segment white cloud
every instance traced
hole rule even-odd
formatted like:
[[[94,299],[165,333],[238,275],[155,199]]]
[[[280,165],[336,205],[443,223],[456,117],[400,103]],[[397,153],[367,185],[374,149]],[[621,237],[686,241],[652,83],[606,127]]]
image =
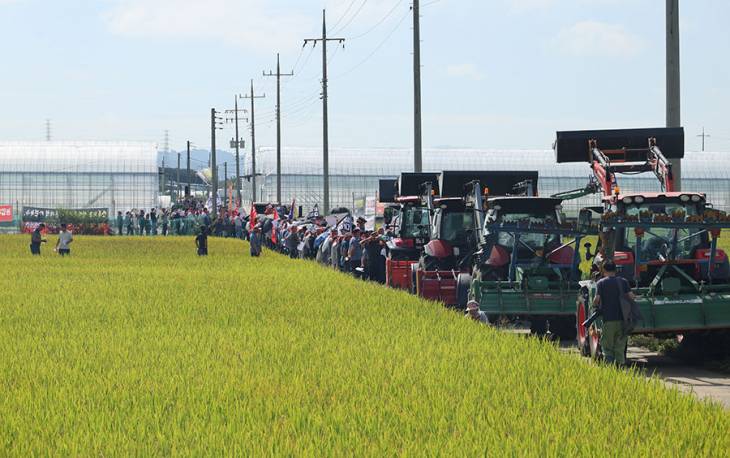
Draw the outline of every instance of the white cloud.
[[[474,64],[465,63],[465,64],[448,65],[447,70],[447,74],[452,77],[464,78],[468,78],[473,80],[478,81],[483,79],[483,74],[480,72],[478,70]]]
[[[306,17],[272,6],[270,1],[262,0],[117,0],[115,6],[104,15],[107,25],[113,33],[124,36],[165,38],[202,39],[221,42],[253,50],[268,50],[299,43],[304,36],[307,24],[311,23],[311,17]]]
[[[593,21],[581,21],[559,32],[554,42],[555,46],[561,51],[568,54],[581,57],[596,57],[600,56],[623,57],[631,57],[640,53],[644,47],[643,41],[638,37],[625,30],[624,26]]]

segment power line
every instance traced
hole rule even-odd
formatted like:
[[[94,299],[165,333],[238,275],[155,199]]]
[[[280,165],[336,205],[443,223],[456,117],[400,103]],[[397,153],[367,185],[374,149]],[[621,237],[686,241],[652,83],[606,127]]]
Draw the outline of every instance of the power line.
[[[361,34],[350,37],[350,40],[358,39],[363,37],[367,35],[373,31],[386,21],[396,10],[398,6],[402,4],[403,0],[398,0],[392,8],[377,22],[371,27],[367,30]]]
[[[349,69],[344,72],[332,77],[333,78],[340,78],[345,76],[351,73],[367,62],[371,58],[380,50],[391,37],[400,27],[404,21],[409,15],[410,11],[406,11],[406,12],[400,19],[395,26],[376,47],[375,49],[362,60],[358,63]]]
[[[362,4],[360,6],[350,18],[343,26],[338,29],[333,31],[333,33],[339,33],[341,32],[348,27],[359,14],[362,10],[368,0],[363,0]]]
[[[341,16],[340,17],[334,24],[332,27],[333,31],[345,17],[349,12],[357,0],[351,0],[350,4],[348,6]]]

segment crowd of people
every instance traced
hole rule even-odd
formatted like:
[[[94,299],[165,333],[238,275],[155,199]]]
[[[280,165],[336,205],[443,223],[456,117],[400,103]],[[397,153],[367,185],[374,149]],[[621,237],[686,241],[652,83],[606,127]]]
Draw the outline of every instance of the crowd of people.
[[[294,259],[309,259],[343,272],[349,273],[358,278],[385,283],[386,242],[390,236],[384,229],[366,229],[366,220],[361,217],[354,221],[351,216],[346,215],[336,224],[328,226],[326,220],[319,216],[302,221],[298,221],[285,214],[281,209],[267,208],[263,215],[256,215],[250,231],[247,235],[251,243],[251,254],[258,257],[262,246],[286,255]]]
[[[193,235],[200,234],[202,227],[206,228],[210,235],[221,237],[232,237],[243,238],[244,227],[249,219],[243,212],[222,210],[214,220],[207,208],[181,207],[173,209],[151,209],[147,212],[143,209],[135,209],[124,212],[119,211],[116,216],[115,235],[140,235],[144,236]]]

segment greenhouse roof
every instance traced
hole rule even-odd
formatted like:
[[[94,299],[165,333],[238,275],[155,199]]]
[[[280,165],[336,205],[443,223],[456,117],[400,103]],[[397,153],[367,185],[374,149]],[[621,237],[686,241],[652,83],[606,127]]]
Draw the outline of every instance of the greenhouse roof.
[[[444,170],[537,170],[541,177],[576,177],[587,176],[591,174],[588,163],[577,163],[557,164],[553,150],[508,150],[442,148],[438,149],[423,149],[423,170],[438,172]],[[411,149],[400,148],[329,148],[330,175],[355,175],[396,176],[405,171],[413,170],[413,154]],[[686,152],[682,165],[683,175],[698,178],[730,178],[730,153],[712,152]],[[322,149],[315,147],[308,148],[293,147],[282,149],[282,174],[322,174]],[[257,173],[275,173],[276,167],[275,148],[263,147],[257,153]],[[250,155],[246,156],[246,171],[250,173]]]
[[[157,173],[157,148],[154,143],[142,142],[88,142],[78,141],[68,142],[52,141],[50,142],[0,142],[0,172],[81,173]]]

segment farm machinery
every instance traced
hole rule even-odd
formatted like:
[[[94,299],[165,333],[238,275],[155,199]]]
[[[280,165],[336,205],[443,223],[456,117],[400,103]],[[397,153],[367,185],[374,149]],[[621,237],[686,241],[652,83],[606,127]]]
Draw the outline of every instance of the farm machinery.
[[[424,246],[430,238],[429,213],[425,200],[420,194],[421,187],[425,182],[435,183],[439,174],[433,173],[402,173],[396,182],[391,182],[391,193],[387,191],[388,183],[382,183],[386,189],[381,189],[381,202],[384,197],[392,205],[388,211],[389,215],[385,218],[385,223],[393,229],[394,236],[386,243],[386,284],[391,287],[412,290],[411,266],[417,263]],[[437,187],[434,192],[438,193]]]
[[[481,195],[482,190],[507,194],[512,191],[515,186],[534,178],[534,185],[536,189],[537,172],[520,172],[502,171],[484,172],[444,171],[439,177],[440,196],[435,198],[431,182],[424,185],[424,198],[428,203],[431,231],[431,240],[425,245],[418,263],[411,267],[415,293],[423,297],[441,302],[450,307],[465,308],[468,296],[468,278],[461,275],[471,271],[472,258],[477,249],[478,222],[484,210]],[[478,200],[465,198],[466,187],[477,189]]]
[[[574,297],[580,286],[580,244],[586,233],[577,229],[576,224],[565,221],[562,211],[563,196],[540,197],[536,195],[537,181],[536,175],[533,182],[521,196],[489,196],[484,203],[485,213],[482,218],[475,209],[475,216],[478,220],[478,251],[473,259],[473,271],[460,274],[459,284],[462,289],[468,288],[468,294],[480,304],[480,310],[485,311],[491,322],[529,320],[532,333],[542,334],[547,331],[548,323],[552,333],[564,339],[575,339]],[[586,188],[565,193],[566,198],[575,198],[595,192],[596,186],[592,181]],[[478,203],[475,208],[481,207],[482,197],[479,190],[472,187],[469,191],[470,198]]]
[[[590,244],[586,244],[586,259],[592,259],[591,279],[581,282],[575,313],[579,348],[584,355],[600,356],[600,340],[602,323],[600,317],[588,325],[586,318],[590,313],[602,262],[612,260],[617,266],[618,274],[630,282],[641,315],[632,332],[641,333],[690,336],[704,338],[730,330],[730,267],[726,253],[717,246],[722,229],[730,227],[730,216],[712,208],[704,193],[675,191],[671,160],[682,158],[684,154],[684,133],[682,128],[661,128],[599,131],[558,132],[555,147],[558,162],[588,162],[601,189],[602,206],[581,209],[578,219],[578,232],[599,234],[596,250],[590,254]],[[651,173],[659,180],[660,192],[623,193],[618,186],[616,175]]]

